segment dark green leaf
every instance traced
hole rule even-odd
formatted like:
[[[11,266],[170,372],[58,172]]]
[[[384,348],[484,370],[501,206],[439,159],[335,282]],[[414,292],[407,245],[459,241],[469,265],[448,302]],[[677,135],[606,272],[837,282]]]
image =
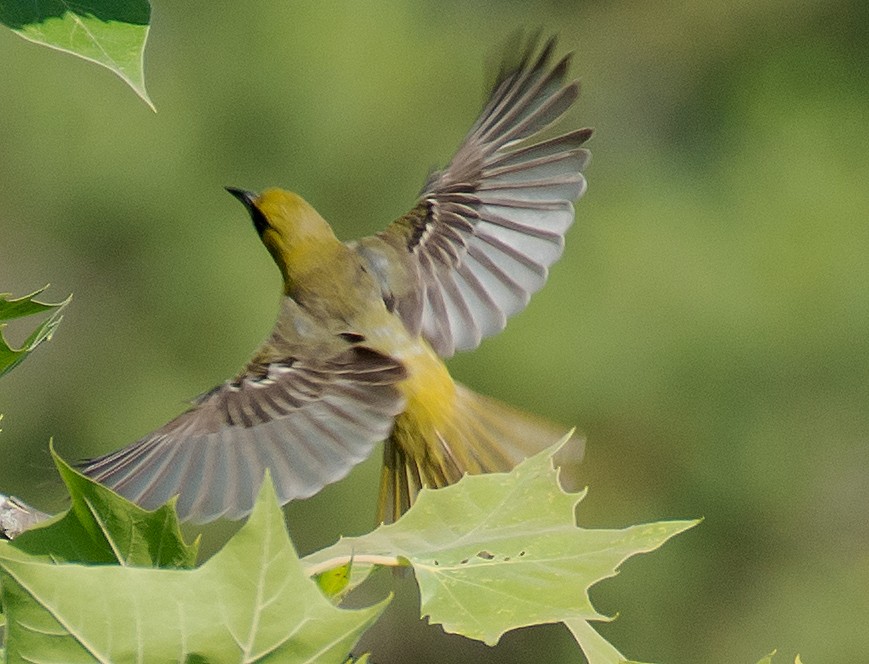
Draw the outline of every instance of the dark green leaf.
[[[34,557],[56,562],[109,563],[147,567],[192,567],[196,560],[198,544],[187,545],[182,538],[176,512],[169,503],[153,511],[144,510],[74,470],[51,449],[59,472],[70,493],[71,507],[66,513],[21,534],[9,545]]]
[[[51,337],[62,318],[61,311],[70,300],[71,296],[62,302],[55,304],[43,303],[32,299],[43,291],[45,287],[25,296],[15,299],[9,299],[9,293],[0,294],[0,377],[8,372],[27,357],[39,344]],[[21,348],[15,349],[9,346],[3,335],[4,322],[15,319],[49,311],[54,310],[51,316],[38,326],[28,337]]]

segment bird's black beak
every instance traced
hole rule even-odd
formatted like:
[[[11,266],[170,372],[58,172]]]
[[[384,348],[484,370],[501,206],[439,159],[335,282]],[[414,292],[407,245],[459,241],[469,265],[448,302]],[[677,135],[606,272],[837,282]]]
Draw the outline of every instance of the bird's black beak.
[[[249,209],[254,206],[254,201],[257,197],[257,194],[243,189],[228,186],[224,189],[239,200]]]
[[[249,212],[257,232],[261,235],[269,226],[268,222],[263,214],[257,207],[255,202],[258,197],[256,193],[238,188],[232,187],[224,187],[227,191],[241,202]]]

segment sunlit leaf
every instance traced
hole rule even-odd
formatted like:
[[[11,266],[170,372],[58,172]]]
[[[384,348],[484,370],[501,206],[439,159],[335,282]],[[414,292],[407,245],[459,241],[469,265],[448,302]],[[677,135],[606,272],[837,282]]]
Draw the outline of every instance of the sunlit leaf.
[[[25,39],[95,62],[111,70],[123,80],[153,109],[153,104],[145,89],[143,70],[143,53],[149,30],[150,6],[148,0],[46,0],[38,2],[26,0],[0,0],[0,21]]]
[[[314,578],[318,586],[323,593],[334,600],[339,600],[346,594],[349,589],[349,584],[352,567],[352,559],[345,564],[329,569],[315,576]]]
[[[15,299],[9,299],[9,293],[0,293],[0,376],[4,375],[21,362],[41,343],[51,337],[62,318],[61,314],[62,310],[70,300],[71,296],[62,302],[55,304],[43,303],[33,299],[46,288],[45,287],[28,295]],[[17,349],[12,348],[6,341],[2,331],[8,321],[53,310],[53,313],[32,332],[21,347]]]
[[[266,481],[250,519],[217,554],[199,568],[191,570],[143,568],[108,565],[49,564],[18,552],[8,558],[9,548],[0,548],[0,568],[8,623],[6,648],[9,662],[122,662],[126,661],[177,662],[281,661],[291,664],[306,662],[343,664],[362,632],[379,616],[386,602],[362,610],[346,610],[335,607],[305,574],[291,543],[270,481]]]
[[[506,631],[528,625],[575,620],[606,620],[590,605],[588,587],[616,573],[619,565],[633,555],[654,550],[671,537],[693,526],[697,521],[660,522],[615,530],[589,530],[576,526],[575,507],[585,493],[567,493],[561,488],[552,461],[556,446],[522,463],[510,473],[468,476],[455,485],[434,491],[423,490],[414,506],[399,521],[360,537],[341,539],[338,543],[304,559],[311,570],[329,560],[354,555],[354,567],[364,568],[369,556],[399,557],[407,560],[414,569],[421,595],[421,612],[446,629],[494,645]]]

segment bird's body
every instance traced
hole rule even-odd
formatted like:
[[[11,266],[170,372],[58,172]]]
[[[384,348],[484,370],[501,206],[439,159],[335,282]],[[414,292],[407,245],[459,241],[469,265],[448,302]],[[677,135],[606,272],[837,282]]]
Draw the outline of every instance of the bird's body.
[[[548,423],[473,392],[452,380],[443,359],[504,328],[507,317],[524,308],[530,295],[544,284],[548,268],[561,254],[564,233],[574,218],[571,202],[585,191],[582,169],[589,155],[581,146],[592,132],[584,129],[520,149],[512,148],[562,115],[578,94],[576,83],[564,85],[567,57],[548,70],[552,41],[534,61],[530,48],[516,67],[502,71],[488,104],[448,169],[431,177],[417,205],[383,232],[348,244],[338,240],[329,224],[301,196],[276,188],[258,194],[230,188],[249,210],[256,230],[283,275],[283,296],[276,326],[238,376],[200,397],[189,411],[123,450],[83,463],[84,472],[149,508],[177,495],[181,518],[199,521],[247,515],[266,468],[271,472],[281,502],[311,495],[342,477],[369,454],[377,440],[386,440],[380,496],[380,518],[395,519],[409,506],[422,486],[441,487],[458,481],[463,474],[507,470],[532,453],[555,441],[561,432]]]

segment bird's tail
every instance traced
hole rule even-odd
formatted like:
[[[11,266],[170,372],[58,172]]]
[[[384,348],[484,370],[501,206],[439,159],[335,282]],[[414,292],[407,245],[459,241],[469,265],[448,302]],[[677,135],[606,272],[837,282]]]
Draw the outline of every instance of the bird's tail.
[[[464,475],[509,471],[526,458],[553,444],[565,435],[567,430],[544,419],[518,410],[495,399],[478,394],[456,382],[454,408],[449,419],[433,427],[405,426],[400,415],[390,437],[385,443],[378,507],[378,520],[384,522],[395,521],[410,507],[422,487],[439,488],[458,482]],[[582,453],[582,440],[577,438],[571,456],[578,458]]]

